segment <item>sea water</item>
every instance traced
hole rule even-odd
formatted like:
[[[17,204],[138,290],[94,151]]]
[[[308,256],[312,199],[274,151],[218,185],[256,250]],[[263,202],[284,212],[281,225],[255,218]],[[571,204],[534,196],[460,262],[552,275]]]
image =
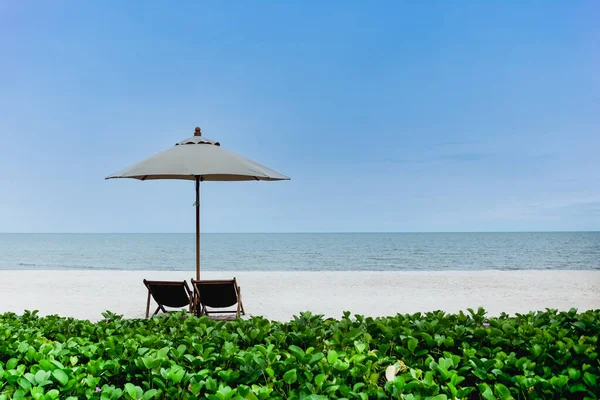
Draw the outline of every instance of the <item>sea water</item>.
[[[237,233],[227,234],[207,233],[201,235],[201,261],[203,270],[268,271],[304,271],[325,270],[348,271],[356,270],[380,271],[481,270],[491,269],[508,270],[531,269],[556,270],[600,270],[600,232],[544,232],[540,233],[271,233]],[[179,234],[0,234],[0,270],[13,269],[102,270],[195,270],[195,233]]]

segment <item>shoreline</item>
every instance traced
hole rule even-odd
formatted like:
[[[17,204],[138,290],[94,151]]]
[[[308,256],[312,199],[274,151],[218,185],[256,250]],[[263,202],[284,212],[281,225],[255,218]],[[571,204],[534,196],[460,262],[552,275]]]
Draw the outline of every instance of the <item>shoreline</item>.
[[[291,269],[237,270],[233,269],[209,270],[202,269],[202,273],[212,274],[215,273],[220,274],[229,272],[234,273],[306,273],[417,273],[464,272],[468,273],[491,272],[550,272],[554,271],[559,272],[600,272],[600,267],[594,267],[571,269],[547,268],[512,268],[454,269],[447,268],[439,269],[400,269],[396,270],[384,269],[318,269],[313,270],[301,269]],[[155,272],[164,273],[190,273],[190,269],[141,269],[86,267],[75,267],[71,268],[59,267],[50,267],[46,266],[30,268],[30,264],[24,264],[14,267],[0,268],[0,274],[3,271],[12,272],[19,271],[59,272],[63,271],[70,272],[86,271],[89,272],[116,272],[151,273]],[[196,271],[191,270],[192,274]],[[17,267],[24,267],[20,269]]]
[[[271,320],[287,321],[304,310],[329,317],[340,318],[344,311],[372,317],[440,310],[451,313],[484,307],[489,315],[524,313],[552,309],[567,310],[574,307],[581,311],[600,308],[600,270],[500,270],[466,271],[448,271],[206,271],[202,271],[202,279],[229,279],[236,277],[241,290],[246,317],[261,316]],[[0,313],[11,312],[22,314],[24,310],[39,310],[39,315],[57,314],[61,316],[93,320],[102,319],[101,313],[107,310],[128,318],[144,318],[147,292],[141,280],[190,280],[194,271],[55,270],[1,270],[0,275]]]

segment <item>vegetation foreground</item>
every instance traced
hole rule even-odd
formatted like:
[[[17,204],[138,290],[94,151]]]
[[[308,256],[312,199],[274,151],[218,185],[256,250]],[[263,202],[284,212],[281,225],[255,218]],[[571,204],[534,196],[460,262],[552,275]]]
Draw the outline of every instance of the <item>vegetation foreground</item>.
[[[600,310],[581,313],[550,310],[522,315],[487,318],[483,309],[453,315],[437,312],[381,318],[366,318],[348,313],[339,321],[305,313],[286,323],[272,322],[260,317],[226,322],[186,316],[180,313],[148,320],[127,320],[108,312],[98,323],[55,316],[39,317],[33,312],[0,314],[0,399],[73,399],[80,398],[113,399],[191,398],[228,399],[320,399],[335,398],[362,399],[385,398],[424,399],[597,398],[600,371],[597,345],[600,328]]]

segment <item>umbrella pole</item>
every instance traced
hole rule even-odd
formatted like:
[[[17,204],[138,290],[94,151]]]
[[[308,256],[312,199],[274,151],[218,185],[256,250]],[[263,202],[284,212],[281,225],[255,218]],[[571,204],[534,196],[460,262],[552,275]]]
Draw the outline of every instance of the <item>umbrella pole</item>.
[[[196,205],[196,280],[200,280],[200,177],[196,175],[195,179],[196,197],[195,207]]]

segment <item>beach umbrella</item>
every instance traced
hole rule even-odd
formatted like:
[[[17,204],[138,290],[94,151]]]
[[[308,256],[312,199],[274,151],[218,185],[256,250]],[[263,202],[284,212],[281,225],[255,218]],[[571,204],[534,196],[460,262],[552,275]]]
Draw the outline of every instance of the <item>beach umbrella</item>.
[[[196,126],[194,136],[176,143],[175,146],[152,156],[131,166],[105,178],[105,179],[122,178],[132,178],[140,180],[174,179],[195,181],[196,197],[195,207],[196,211],[196,279],[200,280],[200,183],[207,181],[270,181],[289,180],[290,178],[260,164],[221,147],[219,143],[202,136],[200,128]]]

